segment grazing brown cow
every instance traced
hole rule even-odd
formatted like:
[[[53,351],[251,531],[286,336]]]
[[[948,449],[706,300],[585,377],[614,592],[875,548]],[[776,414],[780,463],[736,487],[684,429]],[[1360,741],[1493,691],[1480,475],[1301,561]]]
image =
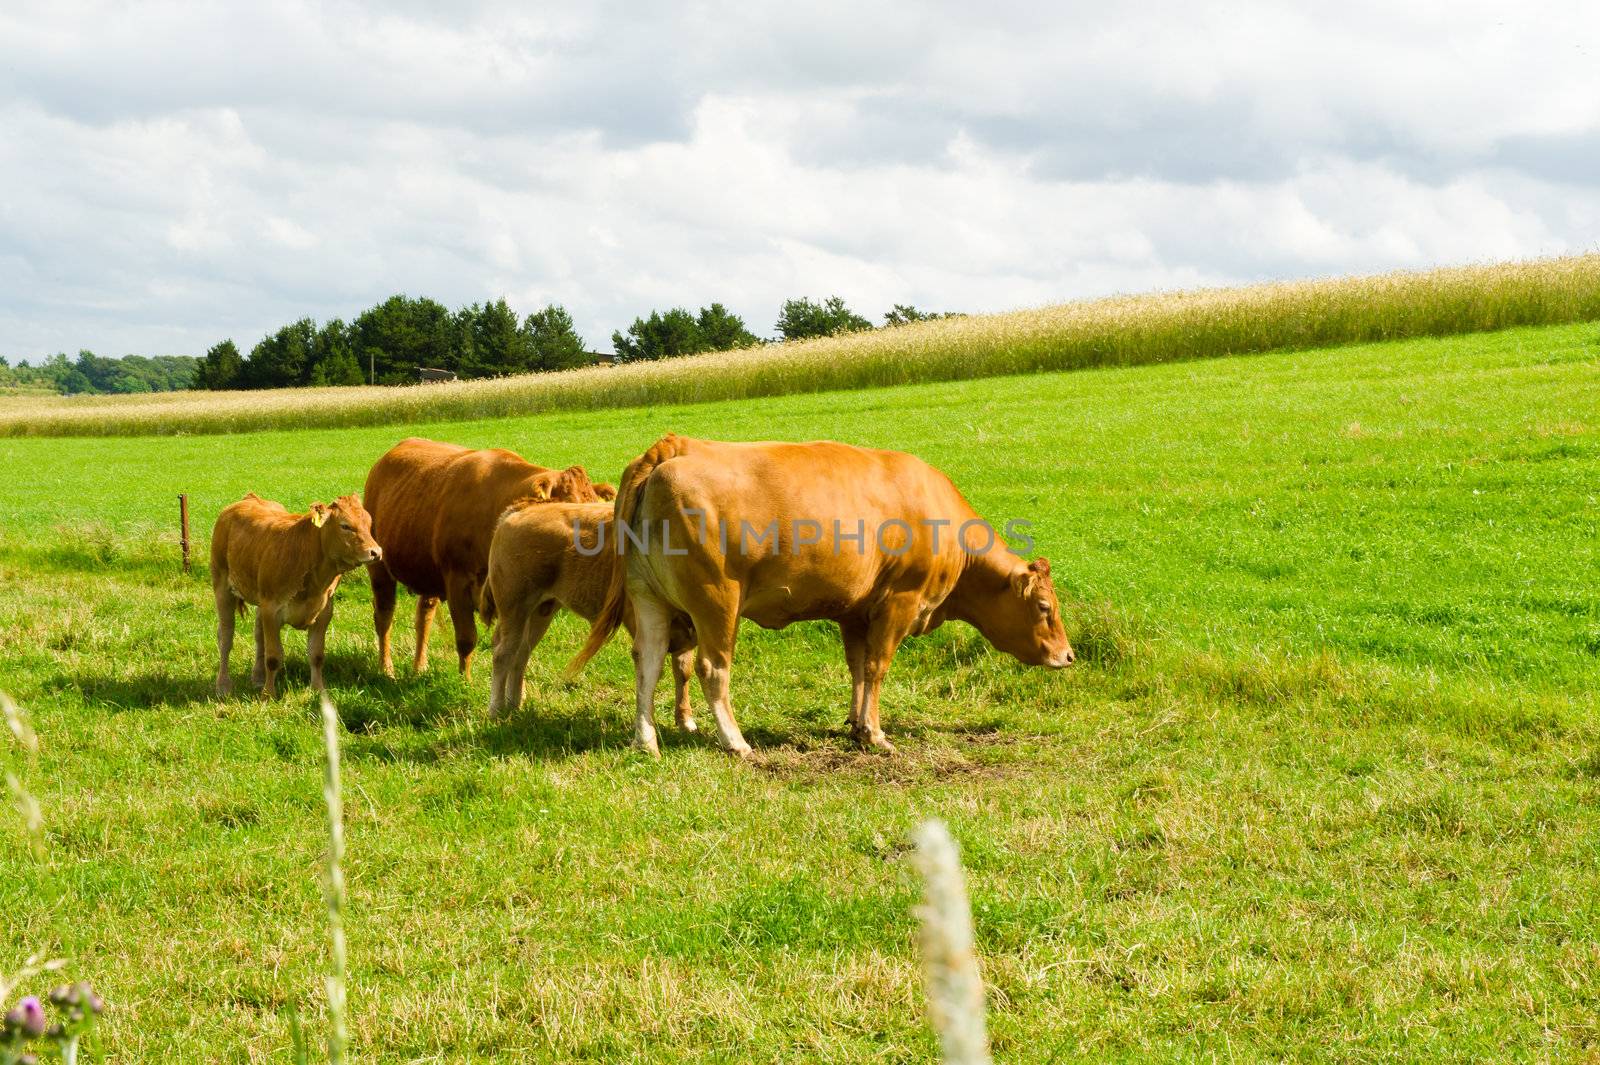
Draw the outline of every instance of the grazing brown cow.
[[[599,497],[581,465],[558,471],[537,466],[508,450],[478,450],[411,437],[390,448],[370,470],[363,492],[375,537],[385,555],[369,567],[374,596],[374,618],[382,670],[393,676],[389,635],[396,603],[397,582],[418,595],[414,668],[418,673],[426,669],[428,636],[440,598],[448,603],[462,675],[470,675],[470,661],[478,639],[473,610],[487,570],[489,548],[496,522],[507,506],[523,497],[592,503]]]
[[[591,623],[600,614],[620,559],[610,542],[614,508],[608,503],[567,503],[524,501],[513,505],[501,516],[490,547],[488,575],[479,599],[479,610],[486,622],[496,622],[490,712],[493,717],[508,715],[520,709],[527,659],[542,639],[558,608],[565,607]],[[668,645],[675,680],[675,720],[685,731],[696,731],[688,695],[688,684],[694,662],[693,633],[685,623],[674,624]],[[632,610],[624,609],[623,624],[632,632]]]
[[[276,696],[276,677],[285,659],[279,631],[284,624],[307,631],[312,688],[322,690],[325,638],[333,613],[333,595],[344,573],[382,557],[382,550],[371,536],[371,518],[356,495],[345,495],[329,506],[314,502],[308,514],[290,514],[282,505],[251,493],[220,512],[211,537],[211,575],[218,615],[219,668],[216,680],[217,693],[224,697],[232,692],[229,661],[237,615],[244,616],[247,604],[257,606],[252,683],[262,684],[265,697]]]
[[[666,436],[627,467],[615,506],[624,558],[586,645],[568,668],[571,675],[608,640],[629,601],[635,614],[636,743],[651,754],[659,753],[651,707],[672,620],[687,616],[699,645],[698,671],[723,744],[741,755],[750,750],[735,721],[729,696],[729,673],[740,616],[773,630],[801,620],[827,619],[839,623],[853,684],[849,723],[857,741],[893,751],[879,724],[879,687],[896,650],[906,636],[926,633],[948,619],[969,622],[993,645],[1027,664],[1065,667],[1073,660],[1045,559],[1028,563],[1004,546],[943,474],[910,454],[832,443],[723,443]]]

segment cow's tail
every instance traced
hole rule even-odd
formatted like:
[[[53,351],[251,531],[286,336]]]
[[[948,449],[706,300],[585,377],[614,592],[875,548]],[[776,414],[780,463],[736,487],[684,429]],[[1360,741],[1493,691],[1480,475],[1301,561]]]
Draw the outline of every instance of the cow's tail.
[[[592,623],[588,641],[566,667],[564,677],[569,680],[576,676],[593,656],[604,646],[622,623],[626,604],[626,560],[624,556],[626,540],[621,531],[625,524],[631,528],[645,483],[659,465],[686,452],[692,444],[692,440],[668,433],[625,469],[618,488],[614,508],[613,534],[615,563],[609,580],[604,604]]]
[[[495,602],[490,581],[485,579],[480,589],[477,599],[477,610],[485,625],[489,626],[495,623],[497,615]]]
[[[226,511],[219,518],[213,530],[210,545],[210,564],[209,571],[214,591],[230,583],[227,560],[227,543],[228,531],[224,519],[227,515]],[[241,619],[247,617],[248,605],[243,598],[234,595],[234,607]],[[255,493],[248,493],[246,498],[253,497]]]

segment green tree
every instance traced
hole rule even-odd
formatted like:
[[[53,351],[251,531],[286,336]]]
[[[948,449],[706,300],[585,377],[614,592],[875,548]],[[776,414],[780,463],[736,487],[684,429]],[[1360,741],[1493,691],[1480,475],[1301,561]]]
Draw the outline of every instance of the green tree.
[[[254,389],[292,387],[307,384],[314,368],[317,329],[313,319],[303,318],[262,339],[252,350],[243,372],[244,387]]]
[[[963,317],[959,312],[923,312],[911,305],[894,304],[891,310],[885,314],[885,326],[892,327],[918,322]]]
[[[590,359],[582,341],[576,331],[570,314],[560,305],[552,304],[540,311],[530,313],[521,324],[531,355],[531,369],[546,371],[569,369],[589,364]]]
[[[721,304],[715,302],[701,309],[697,318],[697,325],[707,350],[729,350],[754,346],[760,343],[759,338],[749,331],[741,317],[730,312]]]
[[[784,304],[776,329],[785,341],[828,336],[872,329],[870,321],[856,314],[847,307],[841,297],[833,296],[818,304],[807,298],[789,300]]]
[[[671,357],[694,354],[708,350],[696,316],[682,308],[675,308],[664,313],[653,311],[648,319],[636,318],[626,333],[614,332],[612,338],[617,362],[651,361]]]
[[[760,340],[749,331],[740,317],[730,312],[721,303],[714,303],[694,314],[683,308],[676,308],[666,312],[653,312],[648,319],[637,318],[625,334],[613,332],[613,346],[618,362],[653,360],[716,350],[726,350],[759,344]]]
[[[229,338],[213,346],[200,361],[193,378],[193,387],[197,389],[222,390],[242,387],[242,358],[234,342]]]
[[[360,385],[365,380],[351,343],[349,329],[341,319],[335,318],[325,323],[317,330],[314,341],[313,366],[308,377],[308,383],[315,386],[328,385]]]
[[[523,331],[517,316],[502,297],[495,301],[464,308],[458,315],[459,327],[464,335],[464,348],[458,372],[464,377],[485,377],[526,372],[535,368],[535,355],[530,339]]]
[[[412,299],[403,295],[396,295],[358,316],[350,325],[350,342],[364,372],[375,364],[377,384],[415,383],[417,367],[459,370],[465,338],[454,315],[436,301],[425,298]]]

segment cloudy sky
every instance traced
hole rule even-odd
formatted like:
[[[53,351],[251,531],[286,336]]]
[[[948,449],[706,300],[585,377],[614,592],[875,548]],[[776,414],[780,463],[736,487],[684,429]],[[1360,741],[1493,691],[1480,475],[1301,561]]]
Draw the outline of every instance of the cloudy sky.
[[[224,336],[247,345],[294,317],[349,317],[395,291],[461,304],[504,295],[521,312],[564,303],[592,348],[649,309],[722,301],[767,335],[785,297],[838,295],[876,320],[895,301],[932,309],[999,310],[1098,294],[1501,259],[1600,249],[1600,4],[1402,3],[1163,3],[851,3],[495,4],[17,4],[0,5],[0,352],[14,357],[76,351],[198,354]]]

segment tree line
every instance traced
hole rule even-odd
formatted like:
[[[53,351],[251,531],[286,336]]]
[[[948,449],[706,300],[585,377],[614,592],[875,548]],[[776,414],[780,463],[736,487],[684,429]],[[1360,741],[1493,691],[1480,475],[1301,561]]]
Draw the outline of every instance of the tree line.
[[[46,389],[64,394],[118,394],[177,391],[191,388],[200,359],[190,356],[167,355],[150,357],[131,355],[120,358],[106,358],[83,349],[74,361],[64,353],[53,354],[35,367],[22,359],[14,366],[0,355],[0,388]]]
[[[642,361],[754,346],[766,342],[749,331],[742,319],[716,302],[693,313],[684,308],[653,312],[648,318],[636,318],[625,333],[617,330],[611,337],[617,362]],[[804,298],[786,301],[774,328],[779,342],[818,338],[873,329],[871,321],[851,310],[839,296],[831,296],[819,302]],[[924,312],[912,306],[897,304],[884,316],[886,328],[959,315]]]
[[[319,325],[308,317],[286,325],[260,340],[245,358],[230,338],[210,348],[200,363],[193,387],[205,389],[252,389],[331,385],[416,383],[419,366],[449,371],[464,379],[573,368],[591,362],[567,312],[557,304],[519,318],[504,299],[467,306],[453,312],[433,299],[396,295],[362,313],[348,324],[337,318]]]
[[[83,350],[75,361],[60,353],[34,368],[24,361],[14,368],[0,357],[0,386],[43,387],[66,393],[135,392],[189,389],[228,390],[338,385],[415,383],[420,367],[450,371],[463,380],[592,365],[597,357],[586,350],[566,309],[556,304],[519,318],[503,298],[451,311],[434,299],[395,295],[346,322],[338,318],[319,324],[308,316],[286,325],[260,339],[246,355],[231,338],[217,343],[200,359],[188,356],[104,358]],[[740,317],[715,302],[694,312],[680,307],[636,318],[627,330],[612,333],[615,362],[645,361],[870,330],[873,322],[851,310],[839,296],[817,301],[805,298],[786,301],[775,325],[776,342],[757,337]],[[897,304],[883,316],[885,328],[949,316]]]

